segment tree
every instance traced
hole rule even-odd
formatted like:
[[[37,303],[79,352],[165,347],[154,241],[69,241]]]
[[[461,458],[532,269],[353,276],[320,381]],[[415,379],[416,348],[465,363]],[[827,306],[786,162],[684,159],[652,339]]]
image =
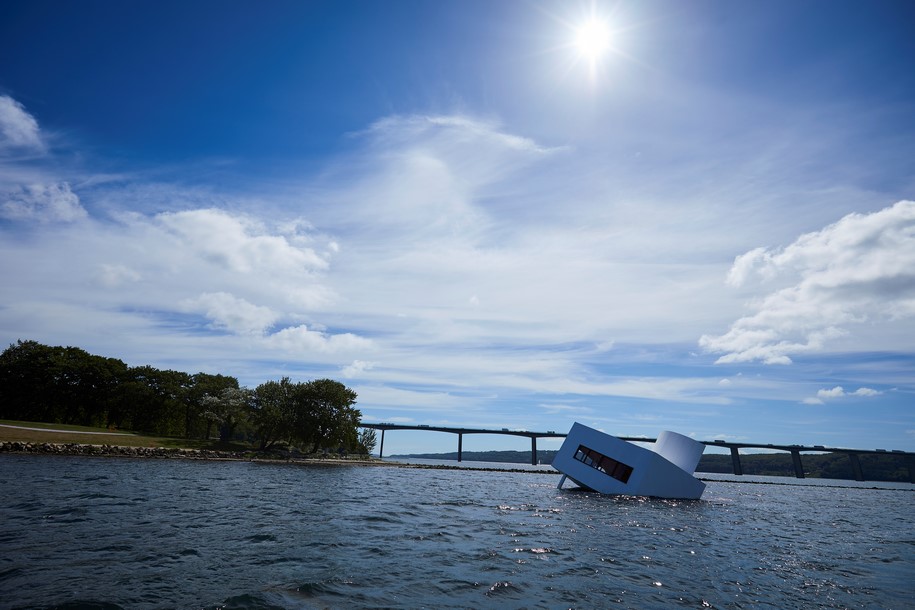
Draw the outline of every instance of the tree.
[[[205,408],[205,416],[219,425],[220,435],[220,440],[225,442],[233,439],[235,431],[239,425],[247,421],[252,405],[253,392],[247,388],[225,388],[217,396],[209,395],[205,396],[202,401]]]
[[[374,450],[377,444],[377,434],[375,429],[369,428],[362,428],[359,433],[358,448],[360,452],[365,455],[370,455]]]
[[[118,390],[118,414],[119,424],[138,431],[161,435],[181,436],[184,432],[184,407],[191,378],[187,373],[171,370],[162,370],[146,365],[129,368]]]
[[[279,381],[269,381],[260,385],[255,389],[252,414],[252,423],[257,437],[260,441],[260,450],[268,449],[277,442],[283,440],[290,440],[295,416],[295,393],[297,384],[293,384],[288,377],[284,377]]]
[[[204,403],[204,396],[219,396],[222,391],[228,388],[238,389],[238,380],[234,377],[217,374],[209,374],[200,372],[192,376],[184,407],[185,411],[184,438],[201,438],[208,439],[215,420],[206,416],[207,408]]]
[[[109,423],[108,414],[116,388],[127,368],[121,360],[92,355],[77,347],[49,347],[36,342],[19,340],[0,355],[0,417],[33,421],[103,425]]]
[[[18,419],[30,421],[57,421],[57,402],[54,398],[56,387],[54,376],[54,349],[36,342],[19,340],[16,344],[11,344],[0,356],[0,417],[7,419]]]
[[[320,379],[296,385],[295,395],[295,413],[293,423],[294,434],[315,452],[323,448],[334,448],[340,446],[352,448],[357,444],[357,427],[361,418],[361,413],[353,407],[357,396],[355,392],[339,382],[328,379]]]

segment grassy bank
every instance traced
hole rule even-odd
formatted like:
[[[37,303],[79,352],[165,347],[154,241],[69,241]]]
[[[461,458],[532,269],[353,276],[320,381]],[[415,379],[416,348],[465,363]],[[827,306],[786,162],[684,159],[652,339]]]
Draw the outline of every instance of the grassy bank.
[[[220,451],[247,451],[253,449],[250,445],[239,443],[223,443],[217,440],[206,440],[148,436],[124,431],[111,431],[104,428],[22,421],[0,420],[0,442],[16,442],[66,444],[70,443],[135,447],[197,449]]]

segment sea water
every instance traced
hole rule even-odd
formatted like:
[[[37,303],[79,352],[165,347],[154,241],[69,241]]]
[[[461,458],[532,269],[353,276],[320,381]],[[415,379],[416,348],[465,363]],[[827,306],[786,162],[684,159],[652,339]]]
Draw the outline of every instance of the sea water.
[[[710,481],[701,501],[665,501],[555,489],[559,477],[545,473],[351,466],[311,466],[199,461],[4,455],[0,457],[0,608],[711,608],[915,608],[915,497],[911,486],[889,489]]]

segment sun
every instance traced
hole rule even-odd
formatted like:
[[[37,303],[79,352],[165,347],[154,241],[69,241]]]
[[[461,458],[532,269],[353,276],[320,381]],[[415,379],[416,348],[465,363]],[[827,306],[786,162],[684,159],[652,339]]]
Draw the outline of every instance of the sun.
[[[605,22],[597,18],[591,18],[575,30],[574,45],[581,57],[586,59],[593,64],[610,48],[610,30]]]

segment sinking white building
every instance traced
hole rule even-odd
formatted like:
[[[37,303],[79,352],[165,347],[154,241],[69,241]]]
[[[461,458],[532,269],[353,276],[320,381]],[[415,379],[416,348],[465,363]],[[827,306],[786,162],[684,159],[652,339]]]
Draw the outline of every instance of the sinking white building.
[[[706,446],[676,432],[664,431],[658,437],[652,448],[645,448],[601,432],[578,423],[574,423],[551,465],[563,474],[559,484],[560,489],[567,477],[582,487],[602,493],[682,499],[700,499],[706,484],[692,475]]]

